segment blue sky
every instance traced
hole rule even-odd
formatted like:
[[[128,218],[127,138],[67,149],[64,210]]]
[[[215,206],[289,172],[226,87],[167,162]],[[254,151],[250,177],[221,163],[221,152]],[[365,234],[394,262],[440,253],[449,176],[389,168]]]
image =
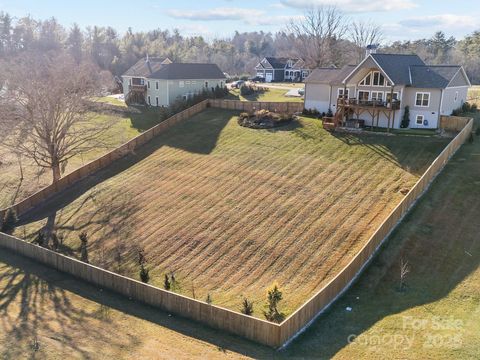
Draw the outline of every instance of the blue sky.
[[[477,1],[456,0],[452,1],[418,0],[261,0],[199,0],[195,1],[137,0],[68,0],[0,0],[0,11],[5,11],[16,17],[28,15],[43,19],[54,16],[64,25],[68,27],[75,22],[84,27],[90,25],[109,25],[123,32],[130,26],[135,30],[149,30],[157,28],[168,29],[178,28],[182,33],[190,35],[201,35],[209,39],[216,37],[229,37],[235,30],[242,31],[262,30],[268,32],[274,32],[282,29],[290,17],[298,17],[312,4],[335,5],[344,11],[349,18],[371,20],[382,26],[387,41],[402,39],[415,39],[421,37],[430,37],[435,31],[442,30],[449,35],[460,38],[476,29],[480,29],[480,8]]]

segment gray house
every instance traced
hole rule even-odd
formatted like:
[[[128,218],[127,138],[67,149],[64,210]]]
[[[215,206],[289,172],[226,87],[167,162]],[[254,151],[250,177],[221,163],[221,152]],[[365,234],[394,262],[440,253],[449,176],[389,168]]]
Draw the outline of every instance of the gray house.
[[[256,76],[265,79],[266,82],[275,82],[290,81],[301,82],[310,74],[310,70],[306,66],[304,60],[296,58],[270,57],[265,57],[255,68]]]
[[[221,87],[225,87],[225,76],[216,64],[186,63],[173,63],[169,59],[153,58],[148,57],[140,60],[127,71],[122,77],[123,87],[125,99],[127,103],[147,104],[154,106],[168,106],[179,98],[187,99],[195,94],[207,90],[213,90],[217,85]]]
[[[305,101],[305,109],[315,109],[321,112],[328,112],[329,109],[344,121],[349,120],[360,120],[368,126],[399,128],[406,105],[410,110],[410,128],[438,128],[440,115],[451,115],[452,111],[462,106],[466,100],[468,89],[471,85],[469,80],[463,68],[458,65],[427,65],[416,55],[382,54],[374,53],[368,55],[358,66],[348,65],[340,69],[336,68],[315,69],[306,80]]]

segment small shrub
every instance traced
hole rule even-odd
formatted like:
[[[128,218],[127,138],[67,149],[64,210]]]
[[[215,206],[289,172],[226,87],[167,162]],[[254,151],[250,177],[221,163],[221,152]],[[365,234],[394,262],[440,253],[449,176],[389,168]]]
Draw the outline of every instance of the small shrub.
[[[79,238],[81,242],[81,261],[87,263],[89,263],[88,248],[88,236],[86,232],[82,232],[81,234],[80,232]]]
[[[249,316],[253,315],[254,311],[253,308],[253,302],[250,301],[246,298],[245,297],[242,303],[241,312],[242,313]]]
[[[148,283],[150,279],[149,271],[151,270],[147,269],[143,264],[140,267],[140,278],[143,283]]]
[[[329,108],[326,114],[327,117],[333,117],[333,113],[331,109],[332,108]]]
[[[18,221],[17,214],[16,216],[16,211],[12,209],[8,209],[10,210],[7,210],[2,221],[0,231],[9,234],[13,233],[14,230]]]
[[[212,305],[213,300],[210,294],[210,293],[207,294],[206,303],[210,305],[211,303]]]
[[[168,274],[165,274],[164,279],[164,289],[169,291],[171,288],[171,283],[169,279]]]
[[[454,109],[451,114],[451,116],[460,116],[462,113],[463,112],[462,108],[457,108],[459,109]]]
[[[458,112],[461,113],[461,112],[466,113],[471,111],[471,107],[469,103],[468,102],[464,102],[466,103],[463,103],[460,109],[456,109],[460,111]]]
[[[267,311],[264,311],[264,315],[267,320],[273,322],[279,323],[285,319],[285,315],[278,310],[278,306],[279,302],[283,299],[283,295],[279,288],[277,284],[274,284],[267,292],[267,304],[266,302]]]
[[[41,229],[37,234],[36,239],[35,237],[34,243],[38,244],[40,246],[45,247],[46,245],[46,238],[45,234]]]
[[[409,106],[405,106],[404,112],[401,123],[400,127],[403,128],[408,128],[410,123],[410,111]]]
[[[247,96],[252,95],[255,93],[255,89],[252,86],[244,85],[240,87],[240,94],[243,96]]]

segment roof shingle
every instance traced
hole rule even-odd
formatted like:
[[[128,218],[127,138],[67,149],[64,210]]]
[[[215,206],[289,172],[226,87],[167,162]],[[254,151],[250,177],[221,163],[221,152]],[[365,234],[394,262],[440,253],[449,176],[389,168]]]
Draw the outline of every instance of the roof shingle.
[[[152,74],[149,78],[158,79],[174,80],[189,79],[225,79],[226,77],[216,64],[188,63],[170,63],[172,64],[163,65],[159,70]]]

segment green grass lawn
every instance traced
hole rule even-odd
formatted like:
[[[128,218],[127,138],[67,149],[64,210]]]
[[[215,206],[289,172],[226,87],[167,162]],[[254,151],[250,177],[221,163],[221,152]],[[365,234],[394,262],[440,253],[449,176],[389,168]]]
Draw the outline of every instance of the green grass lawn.
[[[65,169],[65,175],[70,172],[96,158],[126,142],[146,130],[159,123],[158,111],[153,108],[148,109],[140,107],[133,109],[132,113],[92,113],[92,121],[104,124],[107,123],[111,125],[103,136],[101,146],[97,147],[93,150],[70,159]],[[25,198],[51,183],[51,173],[47,170],[41,169],[32,162],[27,159],[23,159],[22,164],[24,177],[23,181],[20,181],[20,168],[17,159],[12,153],[7,150],[1,149],[0,154],[0,209]],[[114,105],[117,100],[109,98],[101,98],[106,101],[115,100],[110,103]],[[123,105],[120,109],[124,109]]]
[[[122,101],[118,99],[107,96],[103,97],[101,97],[94,99],[94,101],[102,103],[106,103],[117,106],[126,107],[128,107],[127,106],[124,101]]]
[[[65,357],[81,358],[98,356],[98,349],[102,348],[102,357],[110,359],[137,357],[142,358],[170,357],[177,358],[273,358],[284,359],[478,359],[480,338],[480,246],[478,235],[478,219],[480,215],[480,138],[476,137],[474,142],[463,147],[433,184],[430,190],[401,224],[370,265],[350,290],[285,350],[276,352],[240,339],[129,301],[6,252],[0,252],[0,290],[0,309],[3,320],[0,324],[0,353],[3,359],[33,357],[32,342],[36,336],[40,345],[37,357],[53,359]],[[408,262],[411,271],[407,277],[407,292],[398,292],[400,259]],[[357,342],[349,343],[352,335],[357,335]],[[449,328],[441,329],[436,326],[441,322]],[[346,307],[352,307],[352,311],[346,311]]]
[[[162,134],[131,156],[121,160],[51,200],[24,219],[28,226],[18,229],[17,235],[33,237],[49,218],[55,221],[57,233],[64,238],[65,252],[78,257],[78,231],[89,233],[91,263],[138,278],[135,252],[136,246],[144,247],[148,255],[153,285],[162,286],[165,273],[173,271],[183,285],[177,292],[187,295],[204,299],[209,293],[217,304],[237,311],[244,295],[255,302],[255,315],[262,317],[264,290],[277,281],[285,293],[281,311],[289,314],[334,276],[351,258],[424,171],[447,143],[447,139],[396,136],[392,137],[367,134],[331,134],[324,130],[320,121],[304,118],[275,130],[254,130],[238,126],[236,112],[217,109],[208,109]],[[118,256],[103,256],[119,252]]]
[[[257,94],[245,96],[240,95],[240,90],[236,89],[230,90],[230,95],[226,99],[234,100],[249,101],[279,102],[304,102],[303,98],[293,97],[286,97],[285,94],[289,91],[284,89],[269,88],[264,91]]]
[[[409,128],[405,129],[389,129],[389,132],[393,134],[409,136],[432,136],[437,134],[437,130],[435,129],[422,129]],[[388,132],[386,128],[374,127],[372,130],[372,128],[368,126],[363,130],[371,132],[380,132],[384,133]]]

